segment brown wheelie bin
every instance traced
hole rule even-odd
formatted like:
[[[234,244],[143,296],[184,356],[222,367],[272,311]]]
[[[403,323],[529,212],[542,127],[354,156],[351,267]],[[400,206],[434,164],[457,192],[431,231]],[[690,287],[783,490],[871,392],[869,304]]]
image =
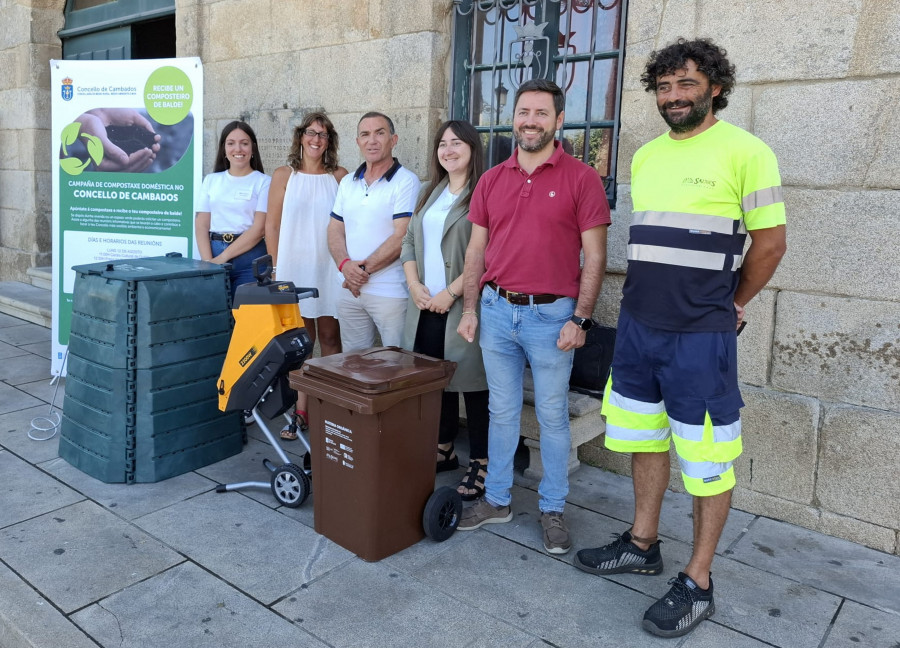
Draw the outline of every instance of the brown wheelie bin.
[[[365,560],[377,561],[421,541],[425,534],[439,541],[451,536],[457,525],[461,504],[448,487],[434,492],[436,451],[442,391],[452,376],[456,364],[393,347],[379,347],[308,360],[302,368],[290,374],[290,387],[308,394],[315,530]]]

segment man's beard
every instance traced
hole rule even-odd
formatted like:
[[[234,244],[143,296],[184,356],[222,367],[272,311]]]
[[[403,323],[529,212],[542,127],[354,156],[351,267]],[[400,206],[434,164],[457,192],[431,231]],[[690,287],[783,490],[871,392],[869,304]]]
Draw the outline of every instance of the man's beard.
[[[554,138],[556,131],[542,131],[537,141],[532,144],[527,142],[520,134],[520,131],[514,130],[513,134],[517,145],[522,150],[529,153],[542,151]],[[523,126],[523,130],[527,128]]]
[[[710,87],[704,95],[699,98],[697,102],[693,103],[687,101],[671,102],[658,107],[660,114],[674,133],[684,133],[692,131],[700,125],[705,119],[712,107],[712,88]],[[691,106],[690,110],[682,117],[674,119],[668,115],[667,109],[671,108],[689,106]]]

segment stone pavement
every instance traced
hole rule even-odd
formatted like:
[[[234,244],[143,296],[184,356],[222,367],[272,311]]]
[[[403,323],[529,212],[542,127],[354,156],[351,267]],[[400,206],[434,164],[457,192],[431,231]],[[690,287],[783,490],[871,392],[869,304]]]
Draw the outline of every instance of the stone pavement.
[[[686,638],[666,640],[649,636],[639,628],[644,609],[667,590],[666,582],[688,558],[691,536],[690,499],[667,492],[661,528],[666,573],[655,577],[624,575],[601,578],[574,570],[568,556],[549,556],[542,551],[534,483],[519,476],[514,490],[514,521],[455,535],[441,545],[427,540],[378,563],[368,563],[314,532],[311,500],[298,509],[279,508],[271,494],[260,490],[216,494],[216,482],[267,479],[261,458],[275,456],[254,427],[242,455],[156,484],[103,484],[57,458],[57,441],[35,442],[27,437],[32,418],[46,415],[54,392],[49,379],[49,330],[0,314],[0,630],[0,648],[111,648],[402,647],[640,647],[644,646],[832,648],[845,647],[900,648],[900,558],[780,522],[734,510],[730,516],[714,566],[717,614]],[[584,465],[572,478],[567,516],[577,549],[603,543],[629,526],[631,480]],[[462,471],[439,476],[438,484],[458,479]]]

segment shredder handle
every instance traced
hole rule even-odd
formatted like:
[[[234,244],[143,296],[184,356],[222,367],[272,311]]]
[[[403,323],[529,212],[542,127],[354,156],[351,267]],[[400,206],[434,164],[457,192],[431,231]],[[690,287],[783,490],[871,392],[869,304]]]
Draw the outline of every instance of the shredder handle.
[[[297,295],[297,301],[304,299],[309,298],[319,298],[319,292],[317,288],[313,287],[295,287],[295,291]]]

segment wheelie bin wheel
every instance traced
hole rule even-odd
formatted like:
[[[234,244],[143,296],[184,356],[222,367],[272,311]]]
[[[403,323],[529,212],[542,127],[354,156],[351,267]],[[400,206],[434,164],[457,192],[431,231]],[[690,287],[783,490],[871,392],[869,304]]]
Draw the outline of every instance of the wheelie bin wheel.
[[[275,498],[280,504],[292,508],[300,507],[308,497],[310,490],[310,480],[308,476],[301,468],[294,464],[286,464],[277,468],[273,473],[271,479],[271,489]]]
[[[444,486],[437,489],[428,499],[423,514],[423,527],[427,536],[437,542],[443,542],[453,535],[459,523],[462,509],[462,500],[460,495],[455,489],[448,486]]]

